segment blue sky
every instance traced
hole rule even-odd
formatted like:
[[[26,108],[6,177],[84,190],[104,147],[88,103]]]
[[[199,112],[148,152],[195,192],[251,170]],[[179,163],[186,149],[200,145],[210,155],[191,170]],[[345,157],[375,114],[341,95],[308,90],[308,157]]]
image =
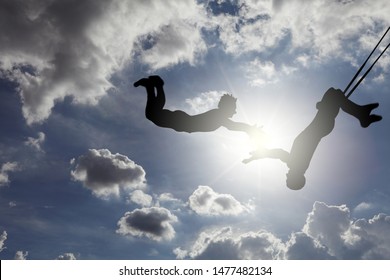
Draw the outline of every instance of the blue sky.
[[[253,1],[131,1],[121,0],[99,1],[1,1],[0,6],[0,116],[0,259],[358,259],[390,259],[390,253],[389,128],[390,54],[385,54],[350,99],[359,104],[379,102],[378,112],[384,119],[365,129],[352,117],[340,112],[334,131],[321,142],[306,173],[307,183],[301,191],[290,191],[285,185],[286,166],[277,160],[265,159],[243,165],[253,147],[247,135],[222,128],[210,133],[181,133],[155,126],[144,117],[145,90],[131,86],[135,80],[154,74],[164,78],[168,110],[181,109],[193,115],[214,108],[222,94],[231,93],[238,99],[235,120],[260,125],[269,136],[268,146],[289,150],[294,139],[309,123],[316,113],[315,105],[329,87],[344,88],[390,24],[388,1]],[[379,49],[389,43],[388,35]]]

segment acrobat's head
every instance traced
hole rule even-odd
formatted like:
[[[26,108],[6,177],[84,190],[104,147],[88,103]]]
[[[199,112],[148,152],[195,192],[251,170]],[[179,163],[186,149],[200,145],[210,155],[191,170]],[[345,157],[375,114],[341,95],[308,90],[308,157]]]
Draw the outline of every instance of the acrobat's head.
[[[223,111],[226,115],[228,117],[232,117],[236,112],[236,103],[237,99],[231,95],[229,94],[224,94],[220,99],[219,103],[218,104],[218,108]]]
[[[295,170],[290,169],[288,173],[286,175],[286,183],[287,187],[293,190],[299,190],[303,188],[306,182],[306,181],[305,177],[303,173]]]

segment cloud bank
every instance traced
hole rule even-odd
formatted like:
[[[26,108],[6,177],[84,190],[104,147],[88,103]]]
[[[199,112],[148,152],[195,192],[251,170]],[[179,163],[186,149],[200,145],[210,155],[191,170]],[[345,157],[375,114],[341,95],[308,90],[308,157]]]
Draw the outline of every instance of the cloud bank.
[[[106,1],[78,0],[63,1],[56,0],[5,0],[0,2],[0,23],[3,28],[0,32],[0,75],[17,82],[23,106],[22,111],[28,124],[39,123],[48,118],[55,104],[70,95],[74,103],[95,105],[113,86],[110,80],[113,74],[130,64],[139,62],[148,66],[151,71],[174,66],[180,63],[198,64],[206,54],[210,46],[221,48],[224,52],[237,56],[254,52],[267,54],[271,50],[289,54],[292,58],[289,63],[307,67],[311,61],[318,62],[338,57],[356,64],[355,54],[359,56],[361,50],[370,51],[379,34],[390,22],[388,15],[390,5],[389,1],[328,1],[324,0],[308,1],[261,1],[249,0],[208,2],[199,2],[194,0],[172,1],[113,0]],[[249,77],[253,86],[279,80],[275,73],[281,70],[285,72],[291,65],[271,64],[268,58],[253,64]],[[389,70],[390,59],[383,58],[379,67]],[[351,39],[355,41],[353,56],[346,42]],[[256,69],[260,69],[265,75],[252,77]],[[223,6],[230,4],[230,10],[221,13]],[[206,33],[215,35],[209,44]]]
[[[178,221],[177,217],[171,213],[168,209],[161,207],[153,207],[149,208],[136,209],[130,212],[126,212],[122,218],[118,222],[118,227],[117,233],[125,236],[144,237],[157,241],[169,241],[175,237],[175,231],[172,224]]]
[[[338,206],[329,206],[322,202],[315,202],[312,210],[308,215],[305,224],[300,232],[293,232],[287,241],[282,240],[271,233],[264,230],[256,232],[236,233],[229,227],[207,232],[202,232],[197,239],[189,249],[178,248],[174,251],[178,258],[209,259],[218,259],[222,257],[228,259],[390,259],[390,238],[387,234],[390,230],[390,216],[379,214],[368,220],[364,219],[352,220],[349,209],[344,205]]]
[[[82,182],[85,187],[91,190],[94,195],[101,198],[106,198],[113,195],[119,197],[121,190],[129,190],[144,187],[146,174],[143,168],[131,160],[126,156],[119,154],[112,154],[109,150],[105,149],[95,150],[97,149],[90,149],[87,154],[81,156],[76,160],[72,160],[72,164],[76,164],[75,168],[71,171],[71,175],[74,180]]]

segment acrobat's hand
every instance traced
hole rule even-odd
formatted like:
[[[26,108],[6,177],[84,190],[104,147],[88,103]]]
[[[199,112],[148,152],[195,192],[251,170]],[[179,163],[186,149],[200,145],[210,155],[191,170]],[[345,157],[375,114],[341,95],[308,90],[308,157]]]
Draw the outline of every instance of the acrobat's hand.
[[[258,149],[254,151],[250,152],[251,157],[248,158],[243,160],[242,162],[246,164],[252,161],[266,157],[265,156],[265,149],[260,149],[262,148]]]

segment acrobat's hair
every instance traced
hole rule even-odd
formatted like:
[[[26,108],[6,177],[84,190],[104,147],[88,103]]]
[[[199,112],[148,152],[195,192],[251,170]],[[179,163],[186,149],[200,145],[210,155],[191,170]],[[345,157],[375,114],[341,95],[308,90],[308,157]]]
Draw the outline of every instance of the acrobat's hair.
[[[235,106],[236,104],[237,98],[233,97],[233,95],[229,94],[224,94],[223,97],[222,95],[218,104],[218,108],[229,107]]]

